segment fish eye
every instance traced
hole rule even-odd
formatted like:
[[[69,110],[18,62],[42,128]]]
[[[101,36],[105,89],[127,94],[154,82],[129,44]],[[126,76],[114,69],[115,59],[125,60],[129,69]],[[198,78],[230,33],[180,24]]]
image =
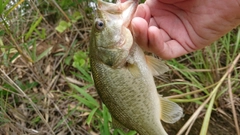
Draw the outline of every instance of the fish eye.
[[[98,30],[102,30],[104,27],[104,22],[101,20],[96,20],[95,25],[95,26]]]

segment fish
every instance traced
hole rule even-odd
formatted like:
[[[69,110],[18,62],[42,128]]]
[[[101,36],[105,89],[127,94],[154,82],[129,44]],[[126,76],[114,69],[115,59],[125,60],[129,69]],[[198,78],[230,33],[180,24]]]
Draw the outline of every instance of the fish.
[[[144,51],[137,45],[131,32],[130,23],[138,5],[138,0],[129,0],[123,3],[119,0],[115,3],[111,3],[100,0],[98,0],[96,8],[94,12],[95,15],[90,35],[89,54],[90,64],[92,75],[97,92],[101,99],[108,109],[111,115],[113,127],[121,129],[135,130],[141,135],[167,135],[167,134],[162,125],[161,120],[168,123],[173,123],[179,120],[183,115],[183,110],[179,105],[158,94],[154,80],[154,76],[158,76],[170,70],[169,69],[165,62],[151,56],[145,55]]]

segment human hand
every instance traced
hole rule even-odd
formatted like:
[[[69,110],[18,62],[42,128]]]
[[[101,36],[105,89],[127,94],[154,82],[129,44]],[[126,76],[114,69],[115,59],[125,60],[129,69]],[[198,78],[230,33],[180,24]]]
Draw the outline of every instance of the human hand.
[[[136,41],[144,50],[152,52],[164,59],[168,59],[175,58],[202,48],[210,44],[231,30],[235,27],[240,24],[240,0],[219,1],[217,0],[170,0],[172,1],[164,0],[146,0],[145,4],[140,4],[131,23],[132,31]]]

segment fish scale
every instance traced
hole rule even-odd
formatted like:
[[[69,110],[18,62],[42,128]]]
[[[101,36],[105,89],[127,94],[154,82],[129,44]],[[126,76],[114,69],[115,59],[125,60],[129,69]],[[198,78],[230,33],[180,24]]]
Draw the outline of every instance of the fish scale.
[[[156,135],[160,135],[159,134],[160,129],[150,129],[153,127],[161,127],[153,125],[159,125],[159,120],[150,116],[159,115],[161,111],[156,109],[156,106],[160,106],[159,104],[157,91],[153,88],[154,92],[150,92],[149,87],[155,87],[154,81],[150,79],[146,81],[145,77],[133,77],[126,67],[119,69],[113,69],[101,62],[97,62],[93,60],[95,58],[92,58],[91,65],[95,83],[95,87],[100,90],[98,92],[103,102],[105,103],[113,117],[119,121],[124,125],[130,129],[134,129],[142,127],[147,127],[152,131],[156,130],[157,131]],[[151,75],[149,69],[145,68],[147,70],[143,71],[145,75]],[[137,131],[139,132],[143,132],[143,134],[148,135],[146,131]],[[151,81],[153,83],[146,83]],[[143,130],[146,128],[140,128]],[[155,134],[148,134],[153,135]]]
[[[137,6],[138,1],[134,0],[130,0],[122,4],[121,4],[120,0],[118,0],[116,4],[104,2],[100,0],[98,2],[97,15],[94,22],[91,33],[89,51],[91,69],[96,89],[101,99],[108,109],[113,119],[121,129],[123,127],[128,129],[135,130],[142,135],[167,135],[160,121],[160,119],[170,123],[175,122],[181,118],[182,114],[182,109],[177,104],[172,102],[167,99],[163,99],[157,92],[153,77],[153,74],[159,74],[167,71],[168,67],[162,62],[157,59],[146,56],[141,48],[134,42],[133,37],[128,27],[130,21]]]

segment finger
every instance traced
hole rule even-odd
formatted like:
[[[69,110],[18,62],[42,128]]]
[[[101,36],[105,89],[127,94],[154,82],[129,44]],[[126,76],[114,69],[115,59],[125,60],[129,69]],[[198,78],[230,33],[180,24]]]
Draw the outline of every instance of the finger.
[[[154,53],[160,57],[164,59],[170,59],[178,57],[183,55],[189,53],[180,43],[175,40],[171,40],[167,34],[162,30],[157,28],[158,27],[151,26],[148,30],[149,43],[148,50],[149,50]]]
[[[144,19],[149,23],[150,19],[151,16],[149,7],[147,6],[145,5],[147,4],[140,4],[140,6],[139,4],[135,13],[134,17],[140,17]]]
[[[173,0],[169,1],[165,0],[157,0],[160,2],[169,4],[181,2],[184,0]]]
[[[150,20],[150,11],[148,7],[144,4],[140,4],[137,9],[134,16],[136,17],[134,18],[133,19],[131,23],[131,30],[133,33],[133,37],[134,35],[135,40],[138,44],[141,47],[146,50],[148,47],[147,48],[148,40],[147,30],[148,28],[148,24]]]
[[[154,18],[151,18],[149,24],[149,28],[151,26],[155,26],[159,28],[160,28]]]
[[[148,48],[148,36],[147,32],[148,28],[148,23],[144,19],[139,17],[135,17],[132,21],[131,23],[133,35],[135,40],[139,46],[143,48],[145,50],[149,49]]]
[[[153,18],[150,19],[149,28],[152,27],[154,27],[150,29],[156,29],[156,30],[152,32],[158,31],[156,33],[156,35],[159,34],[158,37],[159,39],[160,37],[162,41],[166,42],[170,40],[171,40],[171,38],[167,32],[165,30],[161,29],[161,27],[155,22]]]

